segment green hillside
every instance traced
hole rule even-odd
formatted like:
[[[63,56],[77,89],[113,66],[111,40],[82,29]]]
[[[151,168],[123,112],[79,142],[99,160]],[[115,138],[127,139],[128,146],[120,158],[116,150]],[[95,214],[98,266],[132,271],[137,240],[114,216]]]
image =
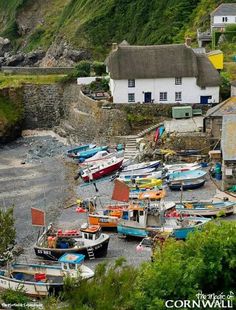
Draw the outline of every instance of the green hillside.
[[[209,13],[219,4],[223,2],[235,2],[231,0],[224,1],[218,0],[109,0],[45,0],[43,6],[41,0],[0,0],[0,25],[2,30],[2,34],[13,39],[16,46],[28,51],[40,47],[47,49],[54,40],[63,38],[74,46],[91,49],[96,56],[103,56],[110,46],[112,42],[119,42],[125,39],[132,44],[155,44],[179,42],[183,42],[185,35],[188,34],[194,38],[197,28],[201,27],[205,30],[209,25]],[[32,24],[26,32],[22,33],[21,28],[22,24],[31,22],[32,19]]]

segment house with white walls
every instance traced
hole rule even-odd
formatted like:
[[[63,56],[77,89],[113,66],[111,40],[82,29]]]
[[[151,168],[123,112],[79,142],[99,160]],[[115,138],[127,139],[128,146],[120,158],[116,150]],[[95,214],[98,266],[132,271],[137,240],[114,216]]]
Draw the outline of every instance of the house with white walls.
[[[236,3],[221,3],[211,14],[211,32],[214,31],[219,31],[224,32],[225,28],[226,27],[230,25],[236,25]]]
[[[132,46],[126,43],[121,45],[113,44],[113,48],[106,61],[107,66],[107,70],[110,76],[110,89],[114,103],[165,103],[194,104],[199,103],[206,104],[219,102],[219,90],[220,80],[218,71],[213,66],[205,54],[197,54],[188,46],[184,44],[163,45],[141,46]]]

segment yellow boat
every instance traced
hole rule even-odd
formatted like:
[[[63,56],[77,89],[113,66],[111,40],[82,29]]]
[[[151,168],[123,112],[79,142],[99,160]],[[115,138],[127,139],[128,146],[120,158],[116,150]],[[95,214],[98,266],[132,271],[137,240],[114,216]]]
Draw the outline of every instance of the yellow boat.
[[[130,190],[143,189],[148,189],[163,185],[162,184],[162,180],[161,179],[151,178],[140,178],[138,179],[132,180],[129,184]]]

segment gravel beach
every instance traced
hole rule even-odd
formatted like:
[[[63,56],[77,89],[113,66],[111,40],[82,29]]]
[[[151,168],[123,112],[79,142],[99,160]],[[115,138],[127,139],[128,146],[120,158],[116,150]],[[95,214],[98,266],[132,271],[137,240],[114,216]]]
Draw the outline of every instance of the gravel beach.
[[[87,186],[81,187],[78,180],[76,183],[73,178],[76,172],[76,165],[69,160],[65,158],[64,153],[68,146],[61,140],[47,132],[40,136],[40,131],[37,135],[24,137],[19,139],[15,142],[0,148],[0,207],[6,208],[15,205],[14,212],[16,221],[17,239],[18,244],[24,248],[26,255],[35,258],[32,247],[37,238],[38,228],[31,226],[31,206],[45,210],[47,223],[52,222],[64,229],[71,228],[76,228],[86,221],[86,214],[77,214],[74,207],[66,208],[78,198],[85,198],[97,196],[98,205],[101,206],[111,202],[111,196],[113,188],[113,182],[107,180],[97,183],[98,193],[92,184]],[[124,256],[127,260],[127,262],[133,265],[138,265],[143,262],[150,259],[150,251],[137,252],[136,247],[140,241],[136,240],[128,240],[120,239],[115,232],[108,232],[110,235],[110,240],[107,258],[86,262],[92,267],[102,261],[113,262],[117,257]],[[183,200],[210,200],[216,193],[216,187],[209,178],[204,187],[200,189],[192,191],[185,191],[183,195]],[[167,193],[166,201],[179,201],[180,197],[180,192],[171,192],[166,187]],[[230,219],[236,219],[234,214]]]

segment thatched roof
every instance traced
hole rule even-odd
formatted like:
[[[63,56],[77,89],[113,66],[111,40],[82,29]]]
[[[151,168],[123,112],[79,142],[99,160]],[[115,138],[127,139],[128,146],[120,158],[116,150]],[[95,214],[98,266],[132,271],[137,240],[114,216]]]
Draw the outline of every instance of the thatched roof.
[[[198,54],[197,57],[197,61],[198,73],[197,82],[198,86],[203,87],[207,87],[205,86],[211,87],[220,85],[220,77],[218,72],[213,65],[209,60],[207,56],[202,54]]]
[[[211,14],[211,16],[235,16],[236,14],[236,3],[223,3],[217,7]]]
[[[158,78],[181,77],[197,77],[199,82],[199,86],[219,86],[219,74],[205,55],[196,55],[192,49],[183,44],[173,44],[171,45],[136,46],[123,45],[119,46],[117,50],[110,53],[106,61],[110,75],[112,79],[143,79]]]

